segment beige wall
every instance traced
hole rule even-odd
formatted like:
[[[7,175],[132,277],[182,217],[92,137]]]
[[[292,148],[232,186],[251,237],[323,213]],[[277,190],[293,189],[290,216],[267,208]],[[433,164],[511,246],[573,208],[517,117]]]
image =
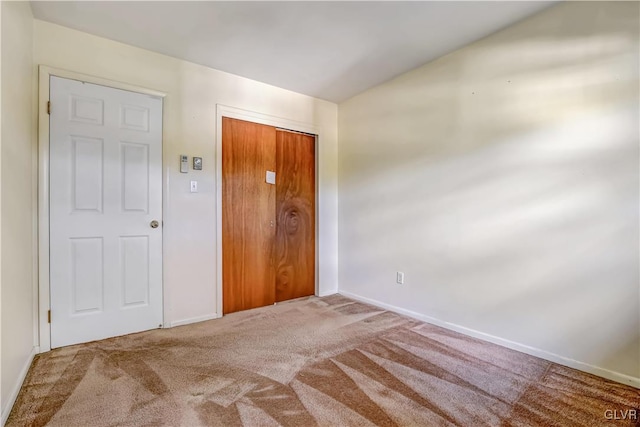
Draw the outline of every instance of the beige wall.
[[[2,287],[1,328],[1,391],[2,420],[6,419],[10,405],[15,397],[24,373],[34,353],[34,301],[37,297],[33,292],[34,283],[33,270],[35,254],[33,228],[35,207],[33,203],[33,178],[32,164],[34,149],[34,126],[32,106],[32,49],[33,43],[32,28],[33,20],[29,2],[2,2],[2,50],[1,99],[2,119],[1,136],[2,140],[1,153],[1,247],[2,257],[0,266]]]
[[[164,107],[164,154],[168,208],[164,213],[164,244],[165,316],[169,323],[181,322],[216,315],[216,208],[215,165],[216,103],[314,125],[322,129],[319,147],[319,185],[320,269],[319,276],[321,293],[331,293],[337,290],[337,105],[236,76],[37,20],[34,25],[34,63],[55,67],[167,92]],[[203,172],[179,173],[179,154],[203,157]],[[190,193],[189,180],[199,180],[199,194]]]
[[[566,2],[348,100],[339,106],[339,291],[396,307],[413,315],[576,367],[640,386],[639,189],[639,96],[638,72],[639,6],[637,2]],[[395,284],[396,270],[406,272],[405,285]]]
[[[1,215],[2,209],[1,173],[2,145],[2,101],[1,103],[2,95],[2,25],[2,6],[0,3],[0,333],[1,335],[2,321],[2,282],[1,273],[2,259],[1,252],[2,233],[1,229],[2,213]],[[4,420],[2,417],[3,408],[5,407],[4,403],[1,384],[2,384],[2,340],[0,335],[0,426]]]

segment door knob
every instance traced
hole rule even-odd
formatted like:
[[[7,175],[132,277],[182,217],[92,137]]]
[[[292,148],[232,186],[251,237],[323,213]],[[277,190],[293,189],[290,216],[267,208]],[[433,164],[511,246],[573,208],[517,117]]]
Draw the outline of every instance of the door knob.
[[[152,220],[150,224],[151,228],[158,228],[159,224],[160,223],[156,220]]]

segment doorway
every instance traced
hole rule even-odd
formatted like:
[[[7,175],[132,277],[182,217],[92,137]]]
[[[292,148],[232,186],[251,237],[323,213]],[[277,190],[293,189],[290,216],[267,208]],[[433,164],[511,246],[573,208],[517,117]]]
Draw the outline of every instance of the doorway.
[[[61,77],[50,76],[49,155],[49,266],[51,337],[52,348],[157,328],[162,325],[162,98]]]
[[[315,136],[267,125],[226,117],[222,117],[222,293],[224,314],[268,305],[286,300],[315,294],[315,202],[316,198],[315,173]]]

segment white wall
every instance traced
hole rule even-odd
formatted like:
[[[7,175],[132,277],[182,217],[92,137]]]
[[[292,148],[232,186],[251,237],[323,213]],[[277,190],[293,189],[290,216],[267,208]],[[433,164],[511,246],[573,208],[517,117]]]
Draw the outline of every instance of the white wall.
[[[395,307],[411,314],[535,354],[640,387],[639,181],[639,91],[638,76],[639,4],[635,2],[566,2],[348,100],[339,106],[339,292]],[[406,272],[405,285],[394,284],[397,270]]]
[[[33,271],[35,255],[33,227],[35,211],[33,185],[34,124],[32,106],[33,63],[32,58],[33,36],[33,20],[29,2],[1,2],[2,17],[1,126],[1,248],[2,256],[0,268],[1,272],[1,343],[2,355],[0,368],[1,372],[2,422],[6,418],[34,353],[34,301],[37,297],[33,292],[34,282]]]
[[[164,156],[168,208],[164,213],[164,246],[165,314],[169,324],[216,316],[216,206],[215,167],[216,103],[314,125],[322,129],[319,150],[319,277],[321,294],[328,294],[337,291],[337,105],[236,76],[37,20],[34,25],[34,62],[166,92],[164,111]],[[179,173],[179,154],[203,157],[203,172]],[[199,180],[199,194],[189,192],[189,180]]]
[[[2,20],[2,6],[0,3],[0,332],[1,334],[2,320],[2,279],[1,270],[2,262],[1,249],[2,233],[1,229],[2,213],[1,215],[2,209],[1,173],[2,167],[1,168],[2,151],[2,101],[1,103],[2,96]],[[2,384],[2,340],[0,335],[0,426],[3,422],[2,415],[2,408],[4,407],[4,403],[1,384]]]

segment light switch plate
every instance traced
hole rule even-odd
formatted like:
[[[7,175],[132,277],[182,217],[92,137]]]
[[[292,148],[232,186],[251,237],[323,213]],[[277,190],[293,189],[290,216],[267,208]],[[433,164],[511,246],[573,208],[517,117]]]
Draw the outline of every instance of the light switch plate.
[[[276,173],[273,171],[266,171],[266,182],[269,184],[276,184]]]
[[[198,191],[198,182],[196,181],[191,181],[190,186],[191,193],[197,193]]]

